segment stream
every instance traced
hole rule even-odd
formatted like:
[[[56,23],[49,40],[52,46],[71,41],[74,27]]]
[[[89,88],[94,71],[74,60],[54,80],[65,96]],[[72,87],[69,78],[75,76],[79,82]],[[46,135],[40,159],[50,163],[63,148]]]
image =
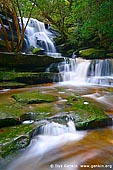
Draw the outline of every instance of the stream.
[[[113,169],[113,127],[108,127],[100,129],[93,130],[77,131],[75,126],[72,120],[69,120],[68,125],[69,129],[65,126],[53,123],[46,126],[42,133],[42,134],[35,136],[31,141],[30,145],[26,148],[20,151],[16,158],[9,163],[3,170],[48,170],[52,169],[57,170],[61,169],[64,170],[68,169],[69,170],[87,170],[93,169],[97,170],[101,169],[104,170],[108,169]],[[77,93],[84,97],[90,98],[99,104],[102,104],[106,113],[113,117],[113,99],[112,92],[107,92],[105,87],[95,86],[80,85],[79,87],[73,85],[61,83],[55,84],[49,84],[41,86],[34,86],[26,88],[3,91],[1,93],[0,99],[2,102],[8,100],[11,94],[15,92],[17,93],[23,91],[28,91],[32,89],[39,89],[44,93],[48,92],[52,94],[53,93],[59,93],[60,95],[59,102],[62,103],[65,101],[65,94],[69,92],[70,93]],[[62,88],[61,92],[56,91],[56,88]]]
[[[24,149],[20,150],[17,156],[4,167],[2,167],[2,170],[67,170],[88,170],[92,169],[99,170],[108,170],[113,169],[113,126],[99,129],[91,130],[78,131],[75,126],[72,120],[68,120],[67,125],[62,125],[53,122],[44,127],[41,134],[33,137],[31,141],[29,146]],[[41,85],[33,86],[21,89],[6,89],[0,91],[0,103],[3,103],[7,101],[11,100],[11,94],[36,89],[44,93],[56,94],[58,97],[57,103],[54,103],[56,108],[58,112],[62,111],[63,104],[66,100],[65,99],[65,95],[75,93],[85,98],[90,98],[94,102],[95,102],[103,107],[106,114],[113,118],[113,59],[99,60],[84,60],[80,58],[72,59],[67,58],[64,63],[60,63],[58,66],[61,77],[59,78],[63,81],[61,83],[57,83]],[[52,54],[56,53],[56,48],[54,48],[53,36],[48,29],[45,29],[44,23],[38,21],[30,18],[25,34],[28,40],[28,48],[32,45],[35,47],[42,47],[47,52]],[[59,93],[56,87],[62,89]],[[26,24],[26,19],[24,21]]]

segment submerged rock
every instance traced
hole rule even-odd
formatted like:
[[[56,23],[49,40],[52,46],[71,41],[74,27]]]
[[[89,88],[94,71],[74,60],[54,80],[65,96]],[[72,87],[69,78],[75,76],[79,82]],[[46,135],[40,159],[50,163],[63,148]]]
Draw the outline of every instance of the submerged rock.
[[[12,96],[17,102],[29,104],[41,103],[46,102],[51,102],[55,101],[55,97],[51,95],[47,94],[44,94],[38,91],[33,91],[29,92],[26,92],[22,93],[14,94]]]

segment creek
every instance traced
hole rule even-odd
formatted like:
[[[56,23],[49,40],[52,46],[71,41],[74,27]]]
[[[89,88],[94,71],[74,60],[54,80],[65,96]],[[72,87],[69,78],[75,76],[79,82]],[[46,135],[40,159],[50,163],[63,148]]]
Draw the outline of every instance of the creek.
[[[113,130],[112,126],[100,129],[92,130],[78,131],[73,123],[73,121],[69,119],[67,125],[63,125],[56,123],[52,122],[51,124],[47,124],[46,126],[42,128],[41,133],[32,139],[30,145],[26,148],[20,151],[16,158],[7,165],[4,170],[42,170],[40,169],[47,170],[53,169],[55,170],[64,169],[72,170],[93,169],[97,170],[102,169],[104,170],[109,169],[113,169]],[[44,93],[48,92],[50,93],[58,93],[58,91],[56,92],[56,88],[62,88],[62,91],[59,92],[60,96],[59,102],[63,103],[64,94],[68,92],[72,93],[75,92],[79,94],[84,97],[95,96],[93,99],[95,101],[99,104],[102,104],[106,113],[113,117],[113,105],[109,97],[113,94],[110,92],[108,94],[103,86],[102,87],[94,85],[78,85],[80,86],[67,84],[62,83],[52,84],[46,84],[42,86],[34,86],[22,89],[11,90],[2,92],[2,97],[0,98],[2,102],[8,100],[11,94],[16,93],[27,90],[28,91],[32,89],[38,89]],[[100,98],[104,95],[103,99],[98,101],[98,95],[96,96],[97,90]],[[101,94],[101,89],[103,89],[103,94]],[[59,108],[59,112],[60,110],[63,108]]]
[[[31,141],[29,146],[19,152],[15,159],[8,163],[4,170],[48,170],[52,169],[57,170],[61,169],[64,170],[86,170],[90,169],[101,170],[113,169],[113,130],[112,126],[94,130],[77,131],[73,121],[69,119],[66,125],[62,125],[54,122],[43,127],[40,135],[34,136]],[[59,108],[57,104],[60,113],[61,109],[62,111],[63,103],[65,100],[64,94],[70,92],[71,94],[76,93],[86,98],[90,98],[98,104],[102,105],[106,113],[113,118],[113,63],[112,59],[100,60],[84,60],[80,58],[72,59],[67,58],[63,63],[58,64],[59,73],[59,77],[62,81],[58,83],[33,86],[21,89],[8,90],[4,90],[0,91],[0,102],[8,101],[11,95],[16,92],[17,93],[21,91],[28,91],[32,89],[38,89],[45,93],[49,91],[52,94],[58,93],[55,88],[61,88],[59,100]],[[49,40],[44,33],[48,31],[44,29],[44,24],[40,23],[41,26],[39,31],[37,31],[38,25],[37,21],[31,20],[29,24],[26,31],[26,36],[30,35],[29,36],[29,44],[32,40],[35,47],[40,47],[40,44],[43,43],[43,48],[49,52],[57,53],[51,44],[51,37]],[[50,37],[52,36],[49,34]]]

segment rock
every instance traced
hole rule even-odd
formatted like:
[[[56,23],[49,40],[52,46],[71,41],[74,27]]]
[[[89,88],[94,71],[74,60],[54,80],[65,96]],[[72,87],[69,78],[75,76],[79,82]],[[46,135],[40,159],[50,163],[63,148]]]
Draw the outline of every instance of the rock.
[[[1,89],[8,88],[16,88],[25,87],[27,85],[41,84],[46,83],[58,82],[59,80],[59,76],[61,76],[57,73],[40,72],[39,73],[33,72],[34,73],[30,72],[23,72],[7,71],[0,71],[0,85]]]
[[[15,81],[23,83],[30,85],[39,84],[48,83],[52,83],[54,80],[54,82],[58,81],[56,76],[58,75],[54,73],[46,73],[42,72],[40,73],[26,73],[24,74],[20,73],[20,76],[15,77]],[[18,76],[18,73],[17,74]]]
[[[0,152],[1,156],[0,159],[2,158],[4,162],[4,158],[8,157],[6,156],[10,156],[12,157],[16,155],[18,150],[21,149],[22,149],[28,146],[33,136],[34,137],[36,134],[37,136],[37,132],[38,128],[43,124],[41,122],[36,125],[34,124],[22,125],[10,127],[6,127],[1,129],[0,134],[0,140],[1,138],[0,145]],[[0,163],[2,163],[1,161]]]
[[[29,124],[34,122],[36,118],[36,116],[34,112],[30,112],[28,113],[22,114],[20,117],[20,122],[22,122],[22,124]]]
[[[2,81],[4,82],[0,82],[0,87],[1,91],[3,89],[15,89],[13,88],[17,89],[15,88],[21,88],[27,86],[25,85],[27,84],[18,82],[6,81]]]
[[[52,95],[48,94],[44,94],[36,90],[37,91],[26,92],[22,93],[14,94],[12,96],[17,102],[29,104],[41,103],[46,102],[51,102],[55,101],[55,97]]]
[[[0,128],[5,127],[16,125],[22,124],[21,123],[18,118],[5,118],[1,119],[0,117]]]
[[[45,50],[41,48],[34,48],[32,51],[33,54],[41,55],[45,55]]]
[[[50,65],[50,64],[55,63],[61,62],[65,60],[64,59],[63,57],[57,57],[59,58],[55,57],[56,58],[52,57],[43,55],[33,55],[29,54],[31,55],[22,54],[6,53],[1,53],[0,51],[0,67],[2,68],[6,68],[6,66],[10,69],[14,69],[20,71],[33,71],[38,69],[38,71],[41,70],[45,71]]]
[[[74,96],[72,97],[70,97],[69,101],[66,103],[72,103],[72,105],[68,106],[70,111],[69,112],[75,123],[77,129],[80,130],[93,129],[100,128],[108,126],[111,126],[112,124],[112,120],[109,116],[105,114],[104,110],[99,106],[98,106],[91,101],[90,100],[85,101],[83,98],[79,97],[79,98],[75,96],[75,99],[78,99],[76,100],[74,100]]]
[[[100,50],[92,48],[90,48],[88,49],[80,50],[79,52],[79,56],[84,58],[87,59],[96,59],[105,58],[106,54],[106,51],[104,50]]]
[[[110,58],[113,58],[113,53],[107,53],[106,56]]]
[[[99,118],[95,118],[94,120],[92,120],[81,122],[76,123],[76,129],[79,130],[84,130],[93,129],[102,128],[107,126],[111,126],[112,124],[112,119],[108,117],[104,118],[105,117],[98,119]]]

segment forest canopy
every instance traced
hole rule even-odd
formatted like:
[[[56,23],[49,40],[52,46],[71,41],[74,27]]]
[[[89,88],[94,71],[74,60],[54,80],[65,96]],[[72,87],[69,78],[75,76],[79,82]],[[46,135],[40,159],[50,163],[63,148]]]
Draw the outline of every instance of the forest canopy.
[[[111,0],[48,0],[40,0],[42,1],[36,0],[8,0],[7,2],[7,10],[11,12],[11,5],[8,5],[9,4],[13,4],[13,8],[17,16],[26,17],[30,18],[31,17],[35,18],[43,22],[51,24],[53,28],[60,32],[61,36],[62,42],[69,44],[74,47],[78,48],[83,47],[93,47],[105,49],[111,51],[113,50],[113,1]],[[6,10],[6,6],[4,9],[4,6],[5,0],[1,0],[0,9],[2,10]]]

